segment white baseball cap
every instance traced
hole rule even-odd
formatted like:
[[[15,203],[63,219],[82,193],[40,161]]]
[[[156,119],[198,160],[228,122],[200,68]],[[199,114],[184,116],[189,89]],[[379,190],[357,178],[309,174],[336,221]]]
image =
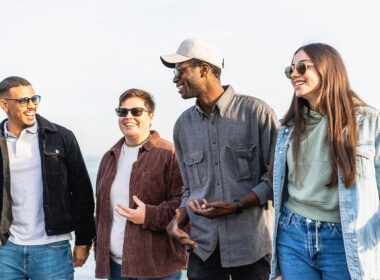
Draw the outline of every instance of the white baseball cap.
[[[192,59],[198,59],[209,63],[219,68],[224,68],[224,58],[222,52],[211,42],[207,40],[195,38],[188,38],[181,43],[176,53],[174,54],[164,55],[160,56],[162,63],[166,66],[170,68],[175,68],[175,64],[183,62]]]

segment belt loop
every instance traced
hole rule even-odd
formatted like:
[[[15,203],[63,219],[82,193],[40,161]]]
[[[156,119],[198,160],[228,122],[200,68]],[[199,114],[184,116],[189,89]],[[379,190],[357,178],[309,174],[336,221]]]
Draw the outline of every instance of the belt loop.
[[[288,216],[286,221],[286,225],[289,226],[291,222],[292,217],[294,213],[288,209],[288,213],[289,211]]]

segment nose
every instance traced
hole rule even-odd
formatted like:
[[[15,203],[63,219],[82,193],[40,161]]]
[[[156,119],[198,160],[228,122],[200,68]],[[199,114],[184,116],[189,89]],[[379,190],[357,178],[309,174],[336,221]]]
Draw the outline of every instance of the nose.
[[[129,110],[128,109],[127,115],[125,117],[129,119],[132,118],[133,118],[132,112]]]
[[[292,78],[296,76],[299,76],[300,75],[295,67],[290,76]]]
[[[27,108],[35,108],[36,106],[32,101],[32,99],[29,99],[28,101]]]
[[[173,79],[173,83],[177,83],[180,79],[179,76],[175,75]]]

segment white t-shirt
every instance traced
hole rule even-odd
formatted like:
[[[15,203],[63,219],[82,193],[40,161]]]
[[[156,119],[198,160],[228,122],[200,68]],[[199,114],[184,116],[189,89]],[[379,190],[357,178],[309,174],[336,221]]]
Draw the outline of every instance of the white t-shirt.
[[[115,210],[117,208],[117,204],[121,204],[129,208],[129,191],[130,177],[133,164],[137,159],[139,148],[142,146],[128,147],[124,142],[121,152],[118,163],[116,175],[111,187],[110,197],[111,207],[111,223],[110,246],[110,255],[113,261],[121,265],[122,261],[122,255],[126,223],[127,219],[118,214]]]

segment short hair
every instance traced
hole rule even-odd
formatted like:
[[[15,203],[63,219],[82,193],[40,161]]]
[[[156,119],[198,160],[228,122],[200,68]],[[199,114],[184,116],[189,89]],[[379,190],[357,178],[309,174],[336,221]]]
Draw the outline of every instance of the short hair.
[[[155,110],[155,104],[154,99],[152,95],[146,91],[139,89],[132,88],[127,90],[119,96],[119,106],[126,100],[130,98],[136,97],[140,98],[144,100],[144,104],[147,108],[149,111],[153,113]]]
[[[203,64],[207,64],[210,68],[215,77],[220,80],[221,74],[221,69],[216,66],[204,61],[197,59],[191,59],[191,62],[192,66],[201,66]]]
[[[0,95],[2,95],[10,90],[11,88],[21,86],[29,86],[31,85],[30,82],[25,79],[21,77],[13,76],[11,76],[7,78],[0,82]]]

